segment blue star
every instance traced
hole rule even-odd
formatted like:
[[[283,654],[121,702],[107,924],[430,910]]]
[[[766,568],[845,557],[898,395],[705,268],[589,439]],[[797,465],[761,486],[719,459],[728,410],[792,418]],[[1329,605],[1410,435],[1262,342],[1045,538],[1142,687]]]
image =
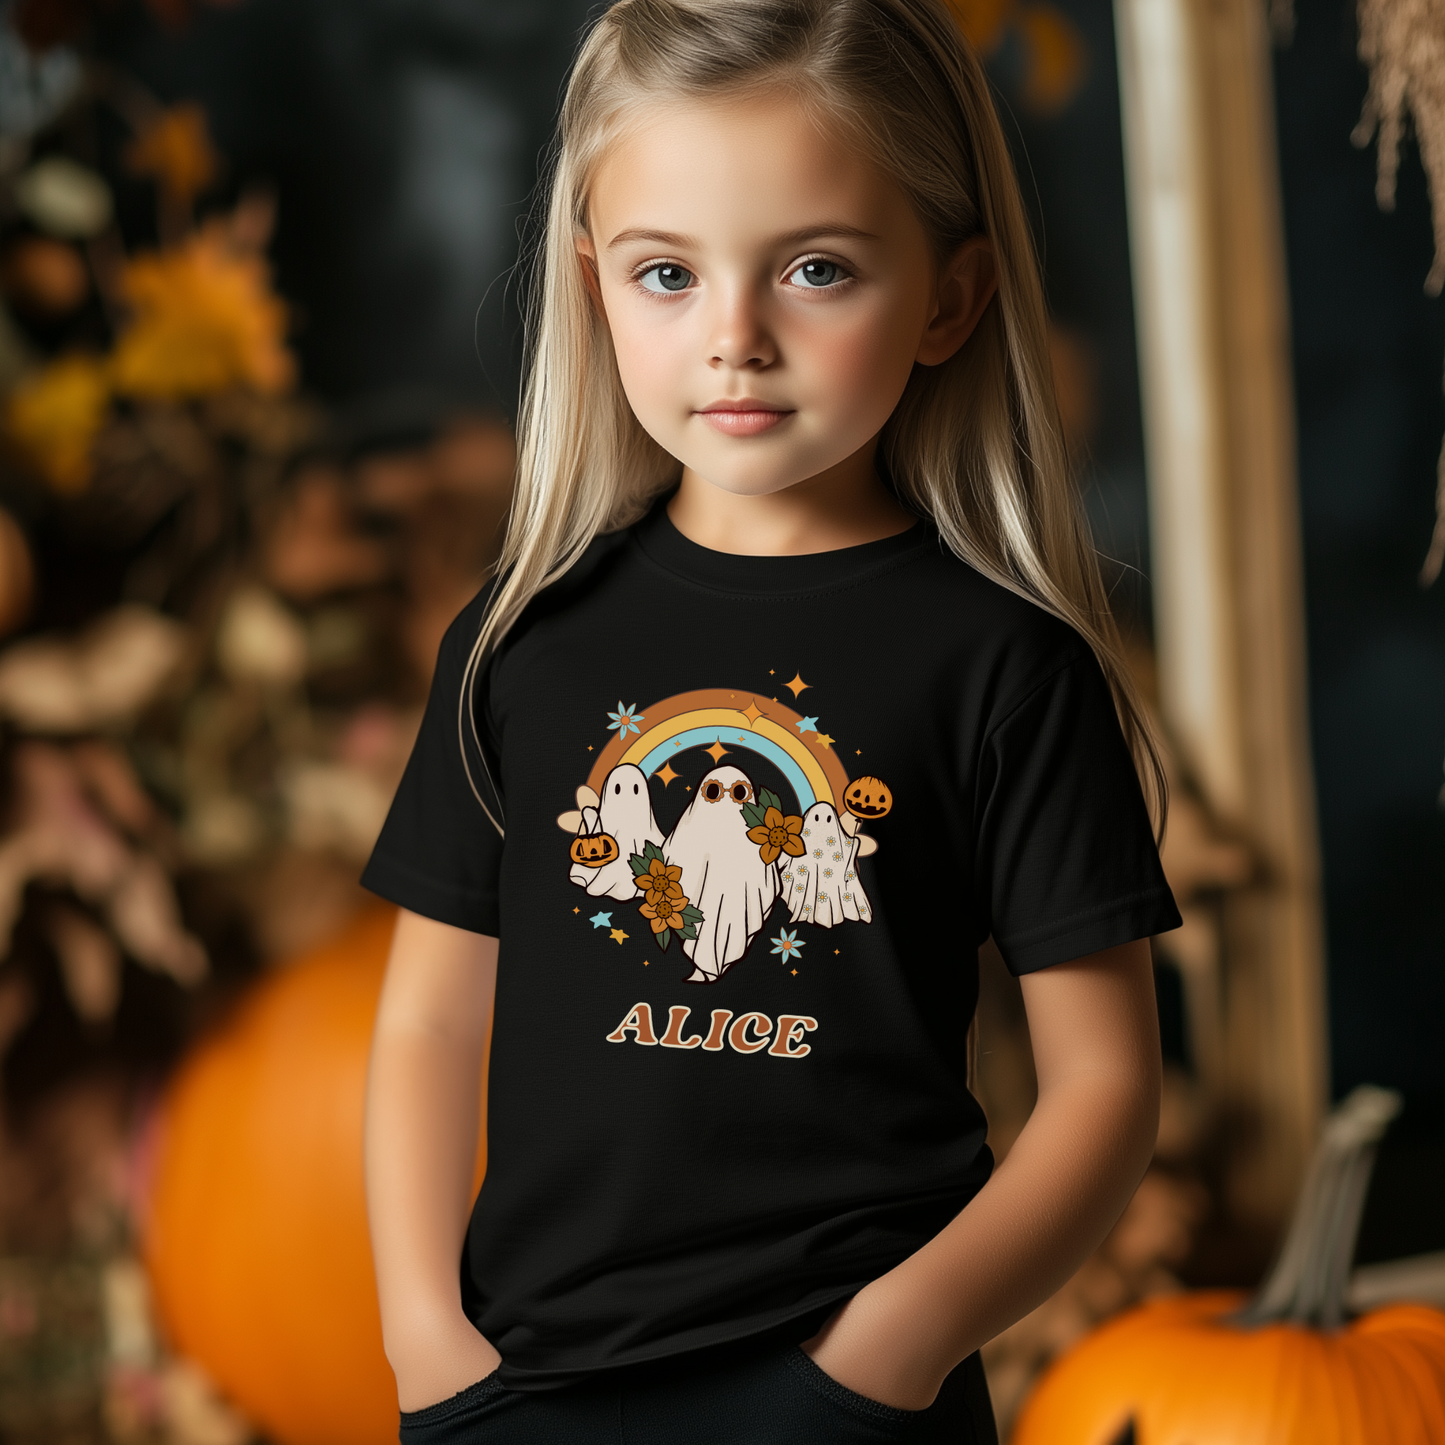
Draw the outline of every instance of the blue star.
[[[640,735],[639,724],[645,721],[645,717],[635,712],[636,704],[625,706],[619,699],[617,712],[608,712],[609,718],[613,720],[608,725],[608,731],[617,731],[620,737],[625,739],[629,730]]]
[[[774,945],[771,952],[776,955],[781,955],[781,959],[785,963],[791,958],[800,958],[801,950],[805,945],[804,941],[797,939],[796,930],[790,933],[787,929],[781,929],[779,934],[772,941]]]
[[[594,929],[599,928],[611,928],[611,912],[599,912],[590,917],[589,921],[593,925]]]
[[[818,732],[818,720],[816,716],[802,718],[797,724],[800,734],[810,731]]]

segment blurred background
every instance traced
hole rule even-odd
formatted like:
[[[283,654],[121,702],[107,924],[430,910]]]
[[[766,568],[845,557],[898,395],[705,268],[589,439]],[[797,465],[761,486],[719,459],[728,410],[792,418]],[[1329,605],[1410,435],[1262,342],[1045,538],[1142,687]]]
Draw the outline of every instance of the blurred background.
[[[390,919],[355,884],[413,739],[441,631],[480,583],[509,503],[521,328],[513,267],[566,68],[592,4],[561,0],[0,0],[0,1441],[343,1445],[394,1438],[394,1398],[379,1347],[360,1199],[360,1079]],[[959,0],[954,8],[993,76],[1044,260],[1064,421],[1137,670],[1169,745],[1175,800],[1165,858],[1187,925],[1155,946],[1168,1081],[1157,1158],[1127,1215],[1076,1280],[988,1349],[990,1380],[1005,1429],[1053,1357],[1122,1309],[1187,1288],[1256,1285],[1276,1251],[1329,1104],[1366,1082],[1398,1091],[1404,1105],[1380,1147],[1353,1261],[1357,1308],[1404,1298],[1445,1305],[1445,583],[1431,587],[1445,334],[1425,152],[1445,156],[1445,117],[1428,57],[1445,55],[1445,6],[1347,0],[1219,0]],[[1033,1105],[1033,1072],[1017,987],[986,948],[978,1071],[996,1153],[1006,1153]],[[1389,137],[1391,78],[1415,109],[1397,153]]]

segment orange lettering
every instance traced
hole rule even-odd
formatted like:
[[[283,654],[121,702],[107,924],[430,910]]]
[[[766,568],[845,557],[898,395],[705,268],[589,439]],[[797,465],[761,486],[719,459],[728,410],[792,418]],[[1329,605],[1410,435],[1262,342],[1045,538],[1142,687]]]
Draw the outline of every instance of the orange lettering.
[[[630,1030],[635,1034],[635,1042],[644,1045],[656,1045],[658,1041],[654,1031],[650,1005],[645,1002],[639,1002],[633,1006],[630,1012],[614,1031],[606,1037],[606,1041],[619,1043],[626,1042],[625,1034]]]
[[[754,1053],[766,1047],[772,1028],[772,1022],[765,1014],[753,1012],[740,1015],[734,1022],[728,1032],[728,1042],[735,1051],[745,1054]],[[756,1026],[762,1037],[755,1040],[748,1038],[748,1029]]]
[[[710,1032],[701,1047],[706,1051],[721,1051],[724,1046],[724,1033],[727,1023],[732,1017],[732,1011],[719,1009],[712,1012]]]
[[[690,1013],[688,1006],[672,1006],[669,1011],[669,1020],[666,1032],[660,1041],[662,1047],[689,1049],[697,1047],[703,1043],[703,1035],[694,1035],[686,1039],[681,1038],[681,1031]]]
[[[811,1046],[805,1043],[797,1046],[805,1033],[818,1028],[818,1021],[812,1017],[802,1016],[782,1016],[778,1019],[775,1039],[769,1051],[770,1056],[789,1058],[801,1058],[811,1052]]]

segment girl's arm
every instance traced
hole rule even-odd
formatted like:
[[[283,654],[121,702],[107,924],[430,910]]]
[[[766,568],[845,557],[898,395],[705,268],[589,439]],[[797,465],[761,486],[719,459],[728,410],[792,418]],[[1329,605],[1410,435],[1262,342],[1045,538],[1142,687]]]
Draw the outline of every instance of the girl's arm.
[[[379,1007],[370,1063],[365,1124],[366,1189],[385,1350],[396,1376],[401,1410],[415,1410],[445,1399],[494,1371],[501,1356],[463,1315],[460,1294],[460,1257],[469,1214],[480,1121],[481,1075],[496,981],[498,940],[442,924],[404,910],[399,915]]]
[[[1161,1082],[1160,1046],[1149,945],[1140,941],[1025,975],[1021,980],[1039,1086],[1037,1104],[1022,1133],[984,1188],[941,1233],[907,1260],[857,1293],[804,1348],[824,1371],[859,1394],[906,1410],[930,1405],[952,1367],[1057,1290],[1112,1227],[1146,1169],[1157,1135]]]

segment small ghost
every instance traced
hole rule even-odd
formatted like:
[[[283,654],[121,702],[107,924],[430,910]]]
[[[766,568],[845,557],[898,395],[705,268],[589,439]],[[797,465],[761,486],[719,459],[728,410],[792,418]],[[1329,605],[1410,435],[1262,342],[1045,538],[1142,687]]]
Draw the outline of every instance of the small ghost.
[[[663,848],[668,862],[682,867],[682,891],[704,916],[694,940],[683,940],[683,950],[695,965],[687,982],[714,982],[744,954],[761,928],[778,895],[777,864],[763,863],[758,846],[747,837],[748,825],[741,809],[755,798],[752,782],[743,771],[727,765],[707,773]]]
[[[646,842],[661,844],[662,836],[654,818],[647,779],[639,768],[631,764],[621,764],[610,772],[603,787],[597,808],[601,831],[611,835],[618,843],[620,854],[614,861],[594,870],[575,863],[569,873],[569,879],[595,897],[607,896],[620,901],[633,901],[640,898],[629,859],[635,853],[640,855]]]
[[[871,907],[858,874],[859,839],[842,829],[836,811],[829,804],[817,803],[805,813],[801,837],[806,849],[800,857],[788,858],[780,874],[780,891],[790,909],[790,922],[806,921],[828,929],[847,920],[870,923]]]

